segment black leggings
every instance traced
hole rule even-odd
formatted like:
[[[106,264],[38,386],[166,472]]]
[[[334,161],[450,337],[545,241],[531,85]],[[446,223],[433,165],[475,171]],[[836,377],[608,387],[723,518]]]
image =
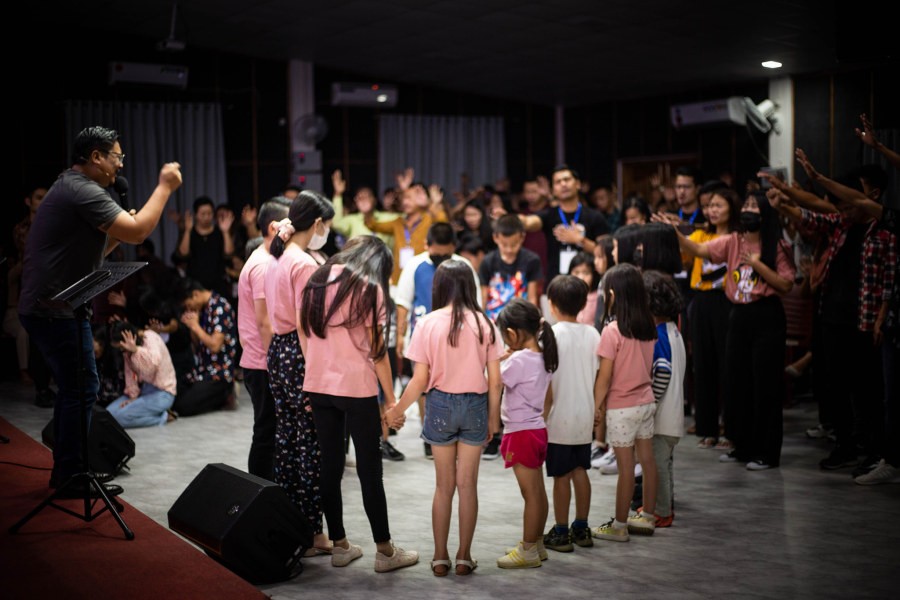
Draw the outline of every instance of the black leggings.
[[[320,486],[323,512],[328,526],[329,537],[333,540],[339,540],[345,537],[341,484],[345,463],[344,438],[346,428],[354,443],[357,463],[356,470],[360,483],[364,506],[376,544],[391,540],[383,481],[383,469],[380,445],[381,435],[381,421],[377,397],[353,398],[328,395],[308,392],[321,452],[321,473]]]

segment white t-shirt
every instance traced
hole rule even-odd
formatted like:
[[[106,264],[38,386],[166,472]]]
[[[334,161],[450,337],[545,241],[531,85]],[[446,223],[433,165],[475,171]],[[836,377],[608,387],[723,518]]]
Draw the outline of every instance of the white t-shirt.
[[[663,435],[679,438],[683,436],[684,428],[684,396],[683,385],[686,366],[686,352],[682,336],[674,322],[665,322],[667,338],[665,345],[670,349],[671,378],[665,391],[658,402],[654,423],[654,434]],[[654,368],[656,366],[656,362],[660,357],[655,356]]]
[[[552,328],[555,336],[559,355],[559,367],[552,377],[551,382],[553,397],[551,409],[546,422],[549,443],[576,445],[590,443],[593,437],[594,407],[594,385],[599,365],[599,358],[596,351],[601,336],[593,326],[578,323],[558,322]]]

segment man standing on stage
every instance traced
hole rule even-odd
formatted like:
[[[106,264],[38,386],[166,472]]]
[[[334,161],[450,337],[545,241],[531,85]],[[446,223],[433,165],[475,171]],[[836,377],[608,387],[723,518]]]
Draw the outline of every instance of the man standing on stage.
[[[106,191],[115,181],[124,159],[117,132],[103,127],[90,127],[81,131],[75,139],[71,167],[63,172],[50,189],[34,219],[25,247],[21,294],[18,307],[20,319],[30,338],[46,359],[59,389],[54,409],[54,464],[50,479],[50,488],[60,487],[70,478],[84,470],[81,454],[81,400],[77,383],[78,355],[82,358],[85,376],[83,393],[89,419],[99,387],[89,319],[77,320],[70,308],[49,302],[50,298],[100,267],[104,257],[120,242],[138,244],[145,240],[157,225],[169,197],[182,184],[180,166],[177,162],[168,163],[161,169],[157,186],[144,206],[135,215],[123,210]],[[85,492],[84,485],[66,487],[65,497],[82,498]],[[121,486],[105,485],[108,495],[116,495],[122,492]],[[78,349],[79,328],[82,333],[82,349]]]

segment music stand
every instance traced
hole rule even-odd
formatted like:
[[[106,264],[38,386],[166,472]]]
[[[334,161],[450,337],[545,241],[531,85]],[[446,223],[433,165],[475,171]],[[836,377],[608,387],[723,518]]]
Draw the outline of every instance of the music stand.
[[[110,498],[90,467],[88,436],[88,413],[84,395],[85,381],[85,372],[82,351],[84,343],[82,327],[77,327],[78,335],[78,355],[77,384],[80,398],[82,457],[84,471],[74,475],[27,515],[9,529],[10,534],[15,534],[28,521],[46,507],[49,506],[88,522],[92,521],[105,511],[109,511],[122,529],[127,540],[133,540],[135,536],[119,514],[125,508],[118,501]],[[92,299],[148,264],[147,262],[106,262],[99,269],[89,274],[53,297],[46,305],[72,308],[76,321],[88,320],[88,306]],[[69,486],[81,484],[84,490],[84,507],[83,514],[73,511],[54,502]],[[95,505],[101,499],[105,506],[98,511],[93,511]],[[97,491],[99,498],[91,499],[91,488]]]

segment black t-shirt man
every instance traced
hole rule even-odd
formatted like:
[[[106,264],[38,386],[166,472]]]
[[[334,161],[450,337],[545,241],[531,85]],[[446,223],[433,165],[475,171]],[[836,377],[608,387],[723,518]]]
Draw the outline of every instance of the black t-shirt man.
[[[571,212],[565,211],[560,207],[549,207],[535,214],[541,219],[541,228],[545,235],[547,242],[547,255],[548,261],[546,282],[559,274],[567,274],[570,260],[583,248],[573,244],[566,244],[559,241],[554,233],[554,228],[560,225],[573,226],[580,231],[588,240],[595,240],[599,236],[609,233],[610,229],[602,213],[579,202],[578,208]]]

